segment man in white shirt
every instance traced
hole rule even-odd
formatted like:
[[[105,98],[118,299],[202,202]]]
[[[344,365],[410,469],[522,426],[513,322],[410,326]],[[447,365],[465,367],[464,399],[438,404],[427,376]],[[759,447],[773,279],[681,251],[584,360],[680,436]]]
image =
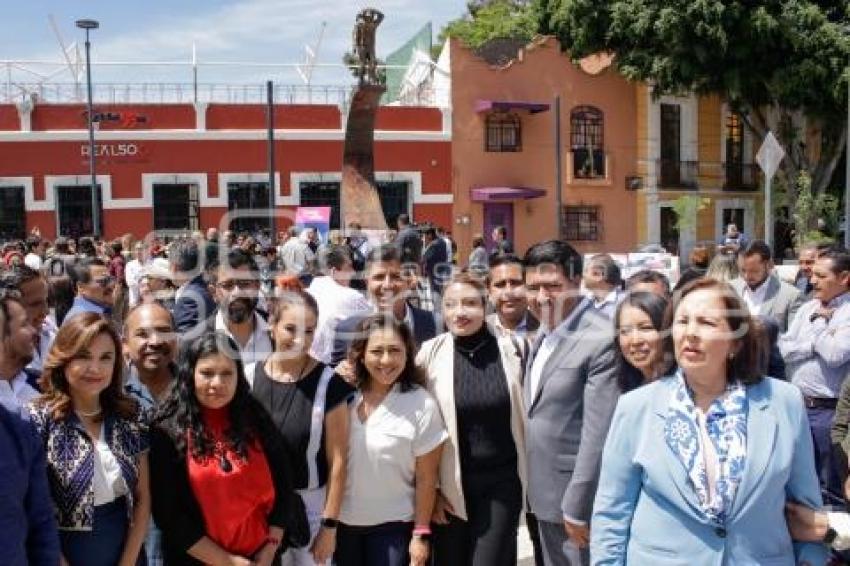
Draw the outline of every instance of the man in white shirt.
[[[620,267],[609,254],[597,254],[591,258],[584,271],[583,278],[584,285],[592,304],[593,308],[612,320],[619,302],[626,296],[622,290],[623,284]]]
[[[257,264],[251,255],[239,248],[234,248],[228,253],[225,262],[218,267],[215,294],[218,310],[213,320],[214,329],[228,335],[236,342],[249,382],[253,382],[253,374],[256,363],[264,361],[273,351],[267,323],[256,311],[260,290],[260,276]]]
[[[37,381],[40,374],[36,372],[28,372],[25,368],[32,359],[37,332],[30,322],[28,315],[19,298],[19,292],[7,288],[0,290],[0,402],[10,411],[19,413],[23,406],[38,396]]]
[[[144,271],[144,243],[140,241],[135,243],[133,250],[133,259],[126,264],[125,269],[125,280],[128,288],[129,296],[129,306],[132,307],[140,302],[139,285],[140,280]]]
[[[27,254],[24,259],[24,263],[31,268],[37,271],[41,269],[45,253],[46,242],[36,235],[30,235],[26,240]]]
[[[319,264],[323,274],[314,278],[307,290],[316,300],[320,307],[313,345],[310,352],[313,357],[327,364],[331,362],[336,325],[339,321],[359,313],[370,313],[372,308],[365,296],[348,286],[354,273],[350,248],[342,245],[330,245],[319,252]]]
[[[777,323],[780,333],[785,333],[803,301],[800,290],[772,275],[773,267],[771,248],[763,240],[753,240],[738,251],[738,262],[740,277],[730,282],[732,286],[745,302],[752,315],[772,319]]]

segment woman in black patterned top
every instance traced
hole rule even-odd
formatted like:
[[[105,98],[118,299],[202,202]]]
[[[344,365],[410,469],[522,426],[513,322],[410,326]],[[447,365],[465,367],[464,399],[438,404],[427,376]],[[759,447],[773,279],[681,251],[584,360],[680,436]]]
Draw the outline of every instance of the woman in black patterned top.
[[[348,403],[354,389],[330,368],[309,355],[317,322],[318,308],[314,297],[302,291],[285,291],[270,304],[270,330],[275,352],[263,363],[256,366],[253,385],[253,395],[267,410],[283,436],[292,456],[294,485],[305,502],[312,538],[311,544],[304,548],[289,549],[283,557],[283,565],[300,565],[324,564],[332,557],[335,547],[336,523],[345,486],[349,427]]]

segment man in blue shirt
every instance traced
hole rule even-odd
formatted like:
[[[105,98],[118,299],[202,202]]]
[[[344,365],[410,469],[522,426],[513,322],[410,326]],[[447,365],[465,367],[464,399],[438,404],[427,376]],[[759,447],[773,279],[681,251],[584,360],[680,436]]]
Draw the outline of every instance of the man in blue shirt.
[[[109,316],[113,305],[116,279],[109,275],[108,267],[104,261],[98,258],[86,258],[77,262],[72,269],[72,274],[76,295],[71,308],[66,314],[63,322],[71,319],[74,315],[84,312],[93,312]]]
[[[803,305],[795,316],[787,333],[779,339],[778,345],[786,364],[788,379],[800,388],[804,398],[815,443],[819,477],[823,485],[838,496],[842,494],[843,471],[847,465],[836,460],[831,446],[830,431],[841,386],[850,371],[850,253],[844,250],[833,249],[820,253],[812,269],[811,281],[814,299]]]
[[[19,415],[0,405],[0,478],[0,499],[3,503],[0,507],[0,548],[3,556],[2,563],[9,566],[54,566],[59,563],[60,556],[59,539],[47,477],[46,464],[43,448],[33,426]]]

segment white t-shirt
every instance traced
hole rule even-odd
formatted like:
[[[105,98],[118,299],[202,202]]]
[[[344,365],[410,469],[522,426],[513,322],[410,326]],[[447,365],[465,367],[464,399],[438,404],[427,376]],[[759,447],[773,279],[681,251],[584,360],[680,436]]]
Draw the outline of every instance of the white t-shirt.
[[[139,284],[144,268],[143,264],[137,259],[133,259],[126,264],[125,269],[125,278],[129,293],[129,304],[131,307],[136,305],[140,301],[139,290]]]
[[[396,521],[414,521],[415,488],[415,458],[428,454],[448,438],[437,403],[426,390],[418,387],[403,393],[397,384],[363,424],[356,411],[363,399],[359,392],[351,406],[351,428],[349,446],[347,485],[339,519],[347,525],[369,526]]]
[[[107,504],[124,495],[128,492],[127,487],[122,475],[120,467],[105,439],[105,428],[102,424],[99,439],[95,442],[94,457],[93,484],[94,494],[94,506]]]
[[[33,253],[28,253],[23,260],[25,264],[32,269],[37,271],[41,269],[43,262],[42,258],[38,255]]]
[[[320,306],[314,340],[310,352],[312,356],[326,364],[331,364],[336,327],[338,322],[358,313],[372,312],[372,308],[367,299],[358,291],[349,287],[345,287],[335,282],[330,276],[320,276],[314,278],[307,290],[316,300]]]

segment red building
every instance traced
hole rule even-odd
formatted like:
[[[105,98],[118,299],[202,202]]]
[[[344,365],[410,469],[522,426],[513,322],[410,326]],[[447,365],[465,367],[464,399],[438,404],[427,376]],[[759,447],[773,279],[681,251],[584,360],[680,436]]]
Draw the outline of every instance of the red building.
[[[220,227],[226,212],[253,208],[266,211],[269,203],[265,106],[250,104],[96,104],[96,171],[101,204],[102,233],[109,239],[130,232],[139,237],[153,231],[181,231]],[[87,121],[84,104],[37,104],[32,107],[0,104],[0,239],[21,238],[35,226],[48,238],[92,233]],[[375,170],[384,211],[391,226],[399,213],[408,212],[418,221],[428,220],[449,228],[452,218],[450,118],[438,108],[384,106],[378,110],[375,137]],[[275,105],[275,201],[280,227],[290,224],[296,206],[334,206],[332,229],[338,225],[340,171],[342,160],[345,114],[335,105]],[[243,230],[266,226],[267,211],[262,218],[241,218],[232,227]]]

